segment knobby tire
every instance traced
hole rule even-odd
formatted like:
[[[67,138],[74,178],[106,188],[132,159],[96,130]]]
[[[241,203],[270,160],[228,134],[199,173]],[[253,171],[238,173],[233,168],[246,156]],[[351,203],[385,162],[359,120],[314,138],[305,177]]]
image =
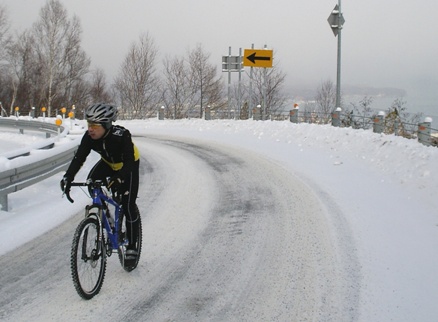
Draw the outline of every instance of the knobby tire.
[[[71,272],[74,286],[78,294],[84,299],[89,300],[99,293],[102,286],[106,270],[106,254],[104,238],[99,241],[97,237],[101,235],[99,224],[97,219],[88,217],[81,222],[77,228],[74,235],[71,251]]]

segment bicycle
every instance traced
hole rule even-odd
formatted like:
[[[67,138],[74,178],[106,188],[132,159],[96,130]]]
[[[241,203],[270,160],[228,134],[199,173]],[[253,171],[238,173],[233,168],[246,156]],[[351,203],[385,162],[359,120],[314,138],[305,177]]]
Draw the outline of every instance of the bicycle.
[[[92,204],[85,206],[85,217],[78,226],[74,234],[71,251],[71,272],[74,286],[78,294],[83,298],[88,300],[92,298],[100,292],[106,272],[106,261],[114,252],[118,253],[120,263],[126,272],[130,272],[136,268],[140,258],[142,239],[142,229],[140,216],[138,217],[139,225],[136,244],[138,253],[135,260],[125,261],[126,255],[126,247],[128,243],[124,229],[124,219],[122,206],[120,205],[121,197],[116,194],[102,188],[106,186],[101,180],[93,180],[89,179],[85,182],[72,182],[70,186],[83,186],[87,187],[91,194]],[[70,190],[66,188],[65,195],[70,202],[74,202],[70,195]],[[114,216],[111,215],[109,204],[114,208]]]

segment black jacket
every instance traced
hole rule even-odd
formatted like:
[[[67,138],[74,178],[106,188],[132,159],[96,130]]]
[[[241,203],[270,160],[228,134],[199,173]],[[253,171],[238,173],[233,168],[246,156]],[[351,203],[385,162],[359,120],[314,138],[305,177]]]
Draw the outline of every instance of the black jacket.
[[[67,177],[72,181],[85,161],[91,150],[95,151],[101,155],[103,161],[105,161],[113,170],[118,171],[118,175],[122,178],[126,177],[130,173],[133,168],[135,161],[139,160],[138,150],[134,145],[129,130],[121,126],[113,125],[101,139],[95,140],[90,137],[87,131],[84,135],[77,151],[65,175]]]

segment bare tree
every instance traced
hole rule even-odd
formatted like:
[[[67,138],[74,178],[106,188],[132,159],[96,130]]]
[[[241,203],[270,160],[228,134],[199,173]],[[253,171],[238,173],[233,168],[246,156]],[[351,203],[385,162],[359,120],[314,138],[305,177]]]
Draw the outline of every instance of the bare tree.
[[[169,112],[175,119],[183,117],[183,112],[191,103],[191,89],[189,79],[189,71],[186,65],[184,58],[177,58],[179,57],[170,58],[166,57],[164,61],[164,83],[165,87],[163,97],[165,104],[165,106]]]
[[[209,62],[210,54],[205,53],[201,45],[197,45],[197,47],[189,53],[188,57],[190,68],[190,73],[189,78],[192,90],[192,104],[199,105],[200,111],[200,115],[202,118],[202,114],[204,105],[210,105],[214,110],[223,106],[223,100],[221,78],[217,75],[217,71],[215,66]]]
[[[132,45],[122,65],[120,74],[116,79],[115,84],[115,88],[120,98],[124,110],[122,116],[129,118],[145,118],[156,112],[157,106],[161,96],[159,92],[159,80],[155,73],[156,71],[155,64],[157,52],[153,39],[147,34],[142,34],[138,42]]]
[[[11,38],[9,31],[10,26],[7,12],[6,7],[0,5],[0,61],[4,60],[7,53],[6,52],[7,45],[9,42]]]
[[[48,0],[46,4],[40,11],[40,20],[34,24],[34,32],[36,40],[36,50],[41,68],[41,79],[43,87],[41,89],[41,100],[46,102],[49,115],[51,115],[51,110],[54,100],[57,96],[61,96],[59,99],[60,102],[71,99],[71,92],[74,82],[82,81],[82,77],[87,71],[89,65],[89,61],[80,47],[80,37],[81,31],[79,21],[75,16],[72,20],[68,19],[67,12],[61,3],[57,0]]]
[[[397,135],[401,135],[405,137],[411,137],[416,130],[419,122],[423,115],[422,113],[411,114],[407,112],[406,101],[401,98],[397,98],[392,102],[391,106],[387,111],[385,118],[385,133],[396,133]]]
[[[371,107],[373,101],[373,97],[368,96],[364,96],[364,98],[358,104],[351,102],[350,105],[352,106],[351,110],[347,108],[343,111],[346,116],[343,121],[345,126],[350,126],[354,128],[359,128],[368,129],[372,127],[372,117],[373,111]]]
[[[274,115],[283,109],[286,99],[283,89],[286,74],[279,69],[277,64],[270,68],[253,68],[252,87],[252,102],[258,105],[261,105],[264,113],[264,119],[270,115]],[[245,83],[246,100],[249,101],[249,84]],[[266,106],[262,105],[266,104]]]
[[[8,74],[10,78],[10,88],[11,96],[9,97],[10,101],[10,110],[12,114],[14,105],[26,106],[29,108],[35,104],[34,99],[37,95],[40,75],[39,73],[40,69],[38,63],[36,54],[34,50],[35,46],[35,39],[30,31],[24,31],[22,34],[18,35],[15,41],[11,42],[7,48],[8,50],[7,58],[8,64]]]
[[[60,74],[61,80],[64,80],[63,85],[64,92],[63,95],[63,99],[67,102],[75,102],[82,101],[86,95],[86,83],[85,79],[87,74],[88,74],[91,61],[80,47],[82,30],[78,19],[75,15],[71,21],[70,28],[70,32],[65,35],[69,38],[65,40],[65,56],[62,61],[64,64]]]
[[[330,118],[331,113],[335,110],[336,106],[336,88],[334,84],[330,79],[326,81],[321,83],[320,87],[318,88],[317,93],[315,99],[317,112],[323,120],[327,123]]]
[[[108,88],[106,81],[106,77],[104,71],[100,68],[99,68],[91,72],[91,83],[89,93],[89,100],[86,105],[89,105],[95,102],[111,102],[114,100]]]
[[[10,40],[9,29],[10,27],[6,7],[0,5],[0,97],[4,98],[8,94],[9,85],[11,81],[7,71],[8,70],[7,57],[7,46]]]

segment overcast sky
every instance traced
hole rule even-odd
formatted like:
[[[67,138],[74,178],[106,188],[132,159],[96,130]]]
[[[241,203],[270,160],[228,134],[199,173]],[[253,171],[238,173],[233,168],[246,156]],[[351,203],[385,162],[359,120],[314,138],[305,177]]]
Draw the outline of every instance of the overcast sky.
[[[79,17],[83,30],[83,47],[92,60],[92,67],[102,67],[110,80],[117,73],[130,45],[138,40],[141,33],[148,32],[158,47],[161,59],[167,55],[185,56],[187,50],[201,44],[206,52],[210,53],[212,63],[217,62],[220,71],[221,56],[227,55],[231,45],[233,55],[238,55],[240,48],[261,48],[265,45],[274,50],[274,61],[287,75],[287,83],[295,86],[302,85],[313,87],[328,79],[336,83],[337,41],[330,28],[327,19],[338,0],[224,0],[220,1],[202,0],[155,0],[61,0],[71,18],[74,14]],[[342,0],[342,9],[346,22],[342,31],[342,88],[349,86],[392,87],[406,90],[409,109],[419,105],[438,116],[438,0],[411,1],[389,0]],[[38,19],[40,10],[47,0],[0,0],[0,4],[7,6],[13,30],[22,31]]]

